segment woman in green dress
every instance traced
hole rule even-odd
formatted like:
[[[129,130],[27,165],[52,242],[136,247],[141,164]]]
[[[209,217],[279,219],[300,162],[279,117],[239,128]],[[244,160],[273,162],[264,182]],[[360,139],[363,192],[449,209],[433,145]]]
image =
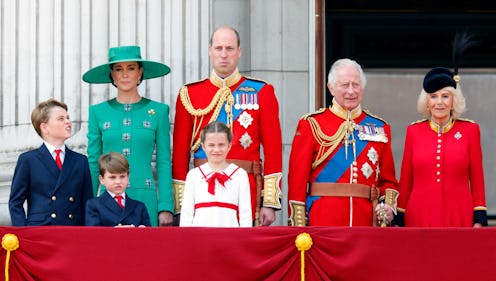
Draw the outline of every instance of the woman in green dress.
[[[122,153],[130,163],[130,179],[127,191],[130,197],[145,203],[153,226],[159,225],[163,226],[172,225],[173,199],[171,173],[170,131],[169,112],[169,106],[143,97],[138,93],[138,85],[144,80],[164,76],[170,72],[170,68],[164,64],[142,59],[139,46],[122,46],[109,49],[108,55],[109,59],[108,63],[92,68],[83,75],[83,81],[90,83],[112,83],[118,90],[117,97],[96,105],[90,105],[88,127],[88,157],[95,196],[100,195],[105,187],[99,185],[98,159],[100,155],[112,152]],[[157,183],[152,171],[152,157],[156,151],[156,161]]]

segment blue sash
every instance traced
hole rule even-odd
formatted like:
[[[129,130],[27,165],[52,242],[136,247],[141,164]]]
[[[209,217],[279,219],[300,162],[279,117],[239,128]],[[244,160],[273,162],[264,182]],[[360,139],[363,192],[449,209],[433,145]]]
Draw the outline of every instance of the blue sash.
[[[348,147],[348,159],[345,159],[346,148],[345,145],[341,145],[338,150],[315,179],[315,183],[322,182],[335,183],[340,179],[345,172],[349,169],[351,165],[354,160],[353,153],[353,146],[350,144]],[[365,140],[360,140],[358,137],[358,130],[354,130],[353,134],[356,142],[356,152],[357,157],[362,153],[365,147],[369,141]],[[380,128],[385,124],[381,121],[366,114],[366,117],[361,121],[359,125],[370,124],[374,124]],[[314,201],[320,198],[320,196],[307,196],[306,201],[306,209],[308,213]]]
[[[237,87],[232,94],[234,98],[235,103],[243,100],[243,95],[246,95],[246,91],[243,91],[243,89],[250,89],[249,95],[258,101],[258,93],[265,84],[264,82],[253,80],[247,79]],[[220,110],[217,120],[218,121],[222,122],[227,124],[227,113],[224,106]],[[207,159],[206,155],[201,146],[200,146],[194,154],[194,159]],[[244,109],[236,109],[233,105],[232,109],[233,117],[233,123]]]

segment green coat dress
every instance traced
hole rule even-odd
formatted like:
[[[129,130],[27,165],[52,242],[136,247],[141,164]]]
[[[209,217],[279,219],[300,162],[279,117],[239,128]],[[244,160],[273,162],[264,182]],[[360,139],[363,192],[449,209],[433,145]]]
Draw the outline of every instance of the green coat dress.
[[[130,178],[129,185],[126,191],[131,197],[142,202],[146,205],[153,226],[158,225],[158,211],[173,211],[173,197],[171,173],[170,125],[169,118],[169,109],[168,105],[156,102],[149,99],[143,98],[138,102],[133,104],[121,104],[115,98],[108,101],[91,106],[89,110],[88,135],[88,159],[90,167],[94,194],[98,197],[106,188],[100,186],[98,176],[99,176],[98,159],[100,155],[112,152],[122,153],[130,163]],[[152,172],[152,157],[156,148],[156,166],[158,185]]]

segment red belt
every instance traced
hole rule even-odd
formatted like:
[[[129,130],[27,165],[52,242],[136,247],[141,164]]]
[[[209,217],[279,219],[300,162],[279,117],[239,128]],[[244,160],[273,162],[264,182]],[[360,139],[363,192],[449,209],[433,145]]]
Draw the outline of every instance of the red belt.
[[[219,207],[233,209],[233,210],[238,211],[238,206],[234,204],[227,203],[221,202],[202,202],[204,203],[199,203],[195,204],[195,210],[199,208],[210,207]]]

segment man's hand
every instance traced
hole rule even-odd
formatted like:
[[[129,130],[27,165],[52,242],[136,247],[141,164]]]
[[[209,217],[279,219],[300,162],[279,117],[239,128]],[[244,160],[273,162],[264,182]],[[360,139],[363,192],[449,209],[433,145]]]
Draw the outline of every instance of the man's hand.
[[[167,211],[163,211],[159,213],[158,218],[159,222],[159,226],[172,226],[173,218],[173,214]]]
[[[275,211],[273,208],[265,207],[261,207],[259,215],[259,220],[260,226],[270,226],[275,220]]]
[[[393,219],[393,212],[392,207],[387,204],[381,203],[376,206],[375,210],[378,222],[379,223],[381,223],[383,219],[385,219],[387,224],[389,225]],[[384,218],[381,214],[381,205],[383,209],[384,208],[385,214]]]

